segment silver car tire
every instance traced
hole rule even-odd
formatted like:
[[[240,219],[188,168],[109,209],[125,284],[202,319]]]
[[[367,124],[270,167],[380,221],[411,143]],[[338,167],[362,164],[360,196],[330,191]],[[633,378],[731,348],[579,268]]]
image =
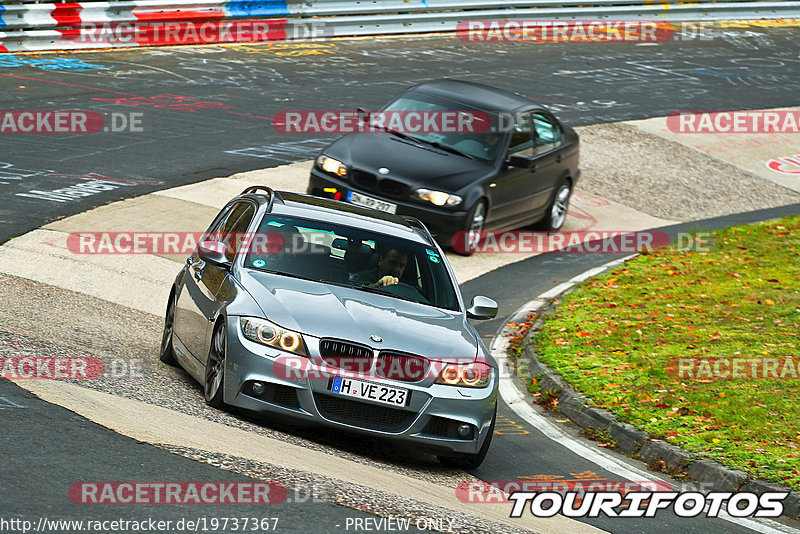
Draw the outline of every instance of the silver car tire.
[[[479,451],[474,454],[463,454],[456,456],[437,455],[437,457],[444,466],[462,469],[467,471],[477,469],[482,463],[486,456],[493,437],[496,420],[496,407],[489,430],[485,439]]]

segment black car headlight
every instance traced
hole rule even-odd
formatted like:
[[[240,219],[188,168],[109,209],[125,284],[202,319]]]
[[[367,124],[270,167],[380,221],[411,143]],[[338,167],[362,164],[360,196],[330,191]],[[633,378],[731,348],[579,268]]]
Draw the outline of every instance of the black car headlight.
[[[279,349],[288,352],[303,356],[307,356],[308,352],[301,334],[281,327],[264,319],[254,318],[240,318],[240,324],[242,333],[244,337],[252,341]]]
[[[342,177],[346,176],[348,173],[348,167],[342,162],[333,158],[321,154],[316,161],[317,166],[326,172]]]
[[[462,198],[459,196],[440,191],[425,189],[418,189],[416,192],[416,196],[421,199],[431,203],[437,206],[456,206],[462,202]]]

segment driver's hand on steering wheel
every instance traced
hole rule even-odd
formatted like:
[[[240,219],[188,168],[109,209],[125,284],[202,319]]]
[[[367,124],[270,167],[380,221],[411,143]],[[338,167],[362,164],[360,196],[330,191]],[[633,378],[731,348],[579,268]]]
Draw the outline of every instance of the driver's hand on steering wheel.
[[[379,279],[376,283],[371,285],[373,287],[384,287],[390,285],[394,285],[399,283],[399,279],[396,277],[390,275],[386,275]]]

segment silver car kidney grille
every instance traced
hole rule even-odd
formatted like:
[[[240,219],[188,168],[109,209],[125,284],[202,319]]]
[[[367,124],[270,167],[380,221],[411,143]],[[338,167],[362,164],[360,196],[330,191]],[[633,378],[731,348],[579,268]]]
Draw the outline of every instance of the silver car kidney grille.
[[[319,344],[319,352],[326,365],[352,372],[366,374],[370,372],[372,368],[374,357],[374,353],[372,349],[368,347],[344,341],[326,338],[321,340]]]

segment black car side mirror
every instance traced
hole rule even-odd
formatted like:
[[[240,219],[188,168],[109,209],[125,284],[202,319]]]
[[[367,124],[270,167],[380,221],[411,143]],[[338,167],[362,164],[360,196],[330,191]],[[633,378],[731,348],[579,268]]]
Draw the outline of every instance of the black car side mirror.
[[[198,245],[198,257],[204,261],[216,265],[223,267],[230,267],[231,263],[227,257],[227,246],[222,242],[210,240],[203,240]]]
[[[527,169],[531,169],[533,161],[529,158],[525,156],[519,155],[512,155],[508,160],[508,165],[512,167]]]
[[[484,296],[477,296],[472,299],[471,306],[467,309],[467,315],[468,319],[483,320],[491,319],[495,318],[498,312],[498,304],[493,300]]]

